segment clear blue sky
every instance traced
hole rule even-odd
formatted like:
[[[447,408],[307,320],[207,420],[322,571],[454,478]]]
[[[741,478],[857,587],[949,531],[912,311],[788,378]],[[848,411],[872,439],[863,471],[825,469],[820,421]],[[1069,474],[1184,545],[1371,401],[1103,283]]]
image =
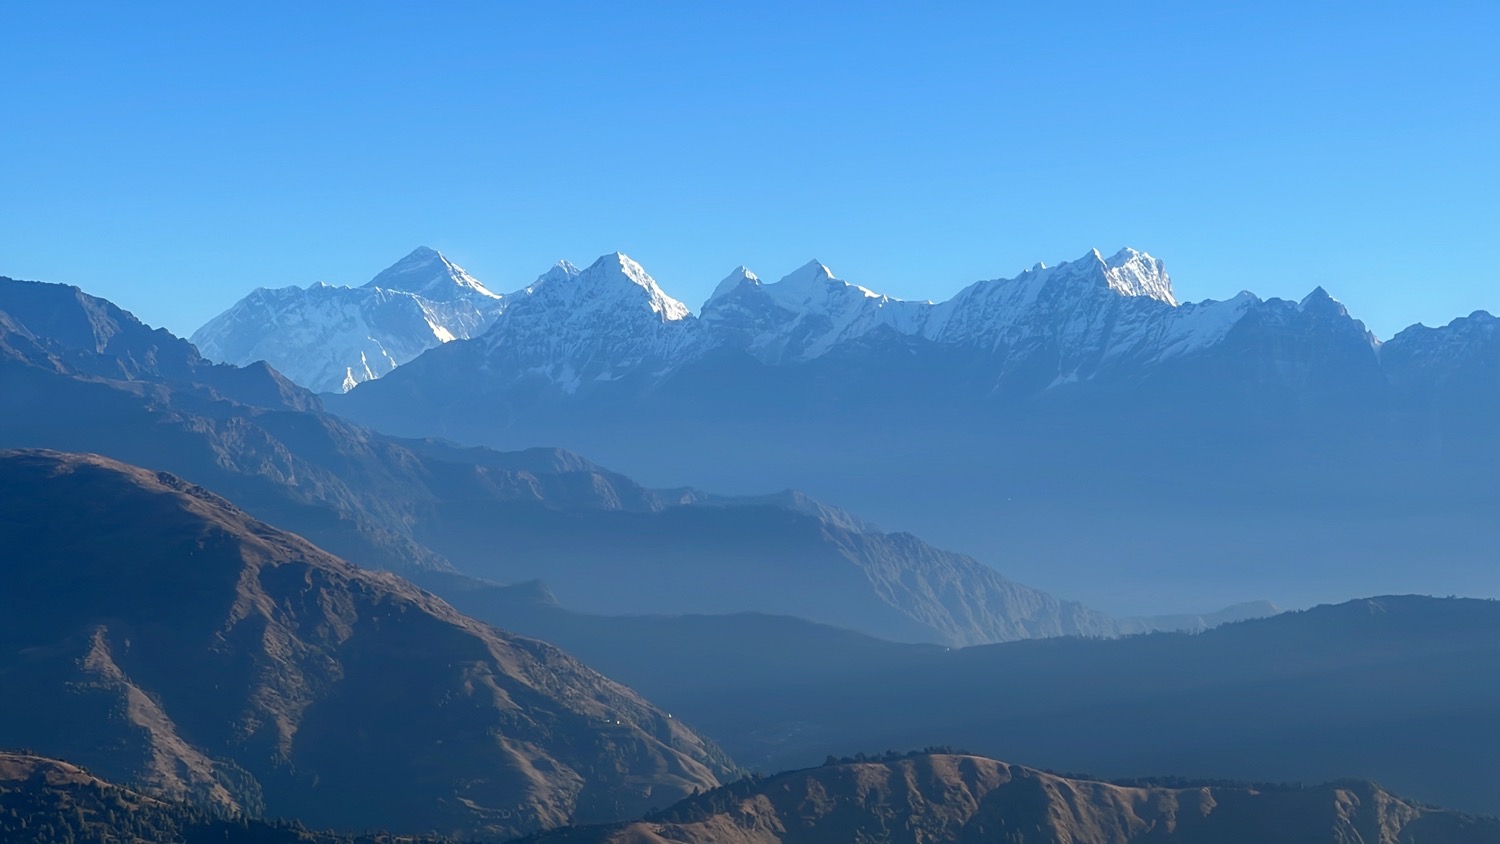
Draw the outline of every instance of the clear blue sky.
[[[696,308],[718,280],[741,262],[773,279],[816,256],[850,280],[905,298],[944,298],[966,283],[1129,244],[1164,258],[1184,299],[1221,298],[1243,289],[1294,299],[1321,283],[1385,338],[1409,322],[1436,324],[1477,309],[1500,310],[1500,3],[993,3],[908,5],[808,3],[139,4],[3,3],[0,17],[0,274],[74,283],[184,335],[257,285],[360,283],[419,243],[439,248],[498,290],[518,288],[560,257],[583,263],[616,248],[638,258],[671,293]]]

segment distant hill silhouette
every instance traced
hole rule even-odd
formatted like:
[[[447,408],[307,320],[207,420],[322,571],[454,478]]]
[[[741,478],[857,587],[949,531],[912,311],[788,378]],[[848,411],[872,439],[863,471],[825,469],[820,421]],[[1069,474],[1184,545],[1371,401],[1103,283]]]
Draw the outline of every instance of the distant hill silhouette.
[[[1490,727],[1500,696],[1500,601],[1403,596],[1371,598],[1226,625],[1197,635],[1155,634],[1109,640],[1066,638],[951,649],[896,644],[796,619],[763,615],[610,618],[566,611],[535,585],[470,590],[452,597],[463,611],[557,643],[711,735],[742,764],[758,770],[782,770],[861,749],[956,746],[1047,768],[1088,771],[1109,776],[1181,775],[1242,780],[1318,782],[1349,777],[1373,779],[1411,797],[1471,811],[1500,815],[1500,732]]]

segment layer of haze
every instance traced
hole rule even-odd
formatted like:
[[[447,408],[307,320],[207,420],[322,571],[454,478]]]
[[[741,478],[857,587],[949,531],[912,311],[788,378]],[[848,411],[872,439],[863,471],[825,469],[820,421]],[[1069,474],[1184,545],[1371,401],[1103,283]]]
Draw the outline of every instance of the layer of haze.
[[[0,275],[77,283],[183,335],[256,286],[360,283],[419,243],[441,249],[499,291],[520,287],[560,257],[582,263],[616,248],[629,253],[693,308],[740,262],[773,279],[816,256],[844,277],[903,298],[945,298],[966,282],[1129,244],[1166,258],[1183,299],[1222,298],[1248,287],[1265,296],[1297,297],[1321,283],[1384,338],[1412,321],[1439,324],[1478,308],[1500,311],[1500,274],[1492,260],[1500,223],[1500,3],[1120,4],[846,4],[256,4],[5,4],[0,18]]]

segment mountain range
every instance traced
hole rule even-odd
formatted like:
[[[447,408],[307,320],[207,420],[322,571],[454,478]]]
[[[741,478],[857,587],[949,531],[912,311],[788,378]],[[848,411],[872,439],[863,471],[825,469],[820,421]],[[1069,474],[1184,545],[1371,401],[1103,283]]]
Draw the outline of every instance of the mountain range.
[[[468,342],[442,349],[396,379],[420,387],[423,372],[472,370],[483,359],[491,377],[470,385],[488,393],[525,381],[529,390],[572,392],[635,376],[656,383],[700,359],[725,351],[740,352],[770,366],[792,366],[873,344],[903,341],[982,355],[990,395],[1025,397],[1090,384],[1102,389],[1148,386],[1176,361],[1215,356],[1246,342],[1280,352],[1281,361],[1242,361],[1241,377],[1257,376],[1266,389],[1294,395],[1319,386],[1355,393],[1369,389],[1388,390],[1397,403],[1431,395],[1468,367],[1482,375],[1498,330],[1496,318],[1481,311],[1439,329],[1416,326],[1382,343],[1319,285],[1299,302],[1260,299],[1248,291],[1226,301],[1179,302],[1162,260],[1128,247],[1106,258],[1098,250],[1055,266],[1038,265],[1016,277],[976,282],[942,303],[901,301],[840,279],[817,260],[770,284],[742,266],[721,282],[697,314],[665,292],[641,265],[619,252],[604,256],[581,271],[564,262],[519,291],[498,299],[500,316]],[[479,285],[441,256],[424,246],[375,279],[368,287],[399,271],[442,277],[451,296]],[[219,317],[193,335],[199,345],[216,344],[224,329]],[[1290,332],[1316,334],[1289,346]],[[257,325],[237,325],[239,332],[254,333]],[[261,333],[280,329],[263,323]],[[336,288],[351,297],[356,289]]]
[[[226,387],[257,373],[274,380],[274,369],[204,365],[191,345],[145,326],[111,304],[64,286],[0,280],[0,367],[9,388],[0,395],[0,446],[88,451],[179,475],[229,496],[260,518],[296,531],[335,553],[448,589],[454,582],[434,575],[454,571],[503,583],[545,578],[571,607],[598,612],[771,612],[798,615],[899,640],[968,644],[1047,635],[1111,635],[1155,629],[1201,629],[1217,618],[1117,619],[1008,580],[972,558],[935,548],[909,534],[882,532],[850,514],[795,493],[727,498],[688,488],[655,491],[570,453],[550,449],[508,454],[433,441],[392,439],[317,410],[318,400],[302,391],[239,395]],[[90,333],[73,337],[27,328],[49,315],[89,313]],[[1275,609],[1261,605],[1237,609],[1230,617],[1264,614]],[[112,338],[103,352],[96,335]]]
[[[516,449],[544,445],[567,447],[655,487],[698,486],[739,494],[792,485],[879,523],[962,550],[1027,582],[1127,615],[1231,604],[1252,596],[1301,606],[1356,593],[1500,594],[1487,527],[1500,502],[1500,320],[1480,311],[1440,328],[1413,327],[1382,343],[1319,286],[1298,302],[1242,294],[1230,300],[1181,303],[1160,260],[1129,248],[970,285],[943,303],[902,302],[839,279],[815,262],[772,284],[737,269],[695,315],[627,256],[608,254],[577,274],[554,274],[506,297],[502,313],[482,335],[437,346],[375,381],[324,399],[331,410],[389,433]]]
[[[439,362],[478,355],[471,407],[505,396],[507,436],[552,417],[563,437],[594,430],[617,447],[711,473],[784,461],[897,509],[925,490],[1004,537],[1002,560],[1035,567],[1041,543],[1075,576],[1091,543],[1119,582],[1170,593],[1131,518],[1153,509],[1149,528],[1221,555],[1195,563],[1208,578],[1226,575],[1224,549],[1253,558],[1273,538],[1296,552],[1258,565],[1308,582],[1337,572],[1306,532],[1286,531],[1285,511],[1346,538],[1369,521],[1428,543],[1418,565],[1391,547],[1367,558],[1376,576],[1402,571],[1430,582],[1491,558],[1474,541],[1489,502],[1488,321],[1472,318],[1390,352],[1358,328],[1379,359],[1375,403],[1319,326],[1353,320],[1317,298],[1277,305],[1205,348],[1118,366],[1102,353],[1080,379],[963,402],[961,393],[1000,373],[1030,337],[1074,311],[1007,323],[988,356],[968,359],[933,338],[964,331],[957,306],[902,303],[838,281],[816,264],[773,286],[739,270],[698,317],[672,302],[635,262],[615,254],[580,272],[564,267],[499,303],[486,334],[447,342],[344,395],[304,390],[266,363],[212,364],[191,345],[75,288],[0,279],[0,445],[0,519],[0,679],[0,745],[30,750],[0,758],[0,830],[20,822],[89,830],[89,812],[131,812],[148,828],[330,843],[356,828],[494,840],[542,830],[554,840],[677,841],[1003,836],[1034,841],[1222,840],[1250,829],[1289,840],[1489,841],[1490,822],[1423,807],[1354,777],[1469,811],[1497,811],[1488,715],[1498,706],[1494,601],[1383,596],[1281,615],[1255,602],[1204,616],[1120,618],[1009,581],[987,565],[800,492],[640,482],[556,446],[506,452],[425,436],[393,436],[331,414]],[[1033,290],[977,297],[1024,312],[1095,273],[1118,332],[1138,306],[1183,310],[1156,260],[1135,253],[1031,271]],[[453,284],[421,253],[395,276],[420,297]],[[959,745],[1032,767],[947,751],[839,759],[853,750]],[[827,757],[825,766],[720,786],[743,764],[774,771]],[[1177,775],[1169,781],[1114,781],[1044,773],[1040,765],[1126,777]],[[1181,426],[1169,443],[1144,434],[1166,418]],[[1072,348],[1098,333],[1086,318],[1067,333]],[[891,374],[926,397],[891,400]],[[1274,490],[1283,508],[1240,506]],[[1331,782],[1328,786],[1248,786],[1245,781]],[[1017,512],[1048,514],[1017,533]],[[67,766],[81,762],[124,789]]]

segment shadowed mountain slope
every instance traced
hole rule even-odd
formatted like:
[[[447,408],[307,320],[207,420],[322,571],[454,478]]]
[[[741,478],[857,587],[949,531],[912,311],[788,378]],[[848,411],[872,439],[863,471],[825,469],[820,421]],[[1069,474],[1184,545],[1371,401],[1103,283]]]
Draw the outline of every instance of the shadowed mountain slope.
[[[0,685],[0,743],[78,761],[110,778],[163,796],[233,810],[298,819],[314,826],[501,837],[578,820],[625,817],[712,785],[730,768],[725,757],[672,717],[548,644],[506,634],[460,615],[443,602],[390,574],[364,571],[244,514],[223,499],[179,479],[90,456],[31,451],[0,454],[0,579]]]

